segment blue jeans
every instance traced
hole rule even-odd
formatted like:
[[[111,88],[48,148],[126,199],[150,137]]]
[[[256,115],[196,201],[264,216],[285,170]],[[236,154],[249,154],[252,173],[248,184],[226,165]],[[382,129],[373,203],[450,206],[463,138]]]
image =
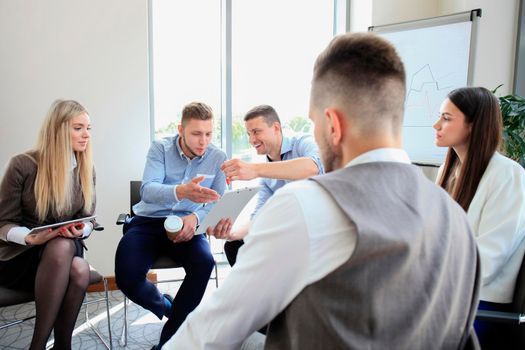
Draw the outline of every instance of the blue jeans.
[[[159,348],[175,333],[190,312],[194,310],[200,302],[202,298],[215,263],[210,250],[209,244],[204,235],[196,235],[189,241],[175,244],[168,239],[163,224],[165,218],[152,218],[136,216],[124,228],[124,235],[120,241],[115,255],[115,275],[117,285],[126,296],[135,303],[152,312],[161,320],[164,314],[164,298],[156,286],[147,280],[146,275],[159,255],[168,255],[183,266],[186,275],[174,299],[169,319],[163,327],[159,344]]]

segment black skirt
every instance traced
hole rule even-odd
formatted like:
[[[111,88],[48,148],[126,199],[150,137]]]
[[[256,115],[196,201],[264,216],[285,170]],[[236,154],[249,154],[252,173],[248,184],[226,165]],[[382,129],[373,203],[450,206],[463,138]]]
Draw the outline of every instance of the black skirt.
[[[12,289],[28,291],[32,292],[34,289],[36,275],[42,252],[45,246],[45,245],[32,246],[32,247],[11,259],[6,261],[0,261],[0,285]],[[84,258],[84,247],[81,240],[74,240],[75,246],[75,256]]]

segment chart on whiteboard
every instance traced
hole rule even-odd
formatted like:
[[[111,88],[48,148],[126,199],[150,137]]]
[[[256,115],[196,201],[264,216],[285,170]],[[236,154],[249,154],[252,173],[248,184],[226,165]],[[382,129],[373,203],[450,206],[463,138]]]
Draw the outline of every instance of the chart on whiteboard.
[[[404,147],[408,152],[412,161],[417,162],[439,164],[443,162],[447,149],[438,147],[434,145],[435,133],[433,126],[439,114],[440,105],[451,90],[467,85],[471,22],[465,22],[394,32],[379,33],[394,44],[404,63],[406,72],[406,93],[403,135],[404,141]]]

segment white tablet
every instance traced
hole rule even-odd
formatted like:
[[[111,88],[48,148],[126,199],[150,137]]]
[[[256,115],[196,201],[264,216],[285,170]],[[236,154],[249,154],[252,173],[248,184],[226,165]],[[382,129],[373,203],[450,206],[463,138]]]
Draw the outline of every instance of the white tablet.
[[[96,215],[93,216],[75,219],[67,221],[51,224],[43,226],[36,227],[32,229],[31,229],[29,233],[31,233],[45,229],[54,228],[70,224],[84,222],[88,222],[96,218]]]
[[[236,190],[226,191],[220,199],[216,202],[214,206],[197,229],[195,234],[201,234],[205,233],[207,228],[210,227],[214,228],[219,221],[224,218],[230,218],[234,222],[242,210],[246,205],[261,188],[260,186],[256,187],[246,188]]]

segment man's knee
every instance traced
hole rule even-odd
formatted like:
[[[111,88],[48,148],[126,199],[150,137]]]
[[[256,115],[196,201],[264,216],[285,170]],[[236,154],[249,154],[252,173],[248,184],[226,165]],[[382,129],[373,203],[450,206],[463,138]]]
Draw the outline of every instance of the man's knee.
[[[216,263],[214,259],[212,254],[211,253],[206,255],[204,260],[206,265],[210,271],[211,273],[211,271],[214,267]]]
[[[143,269],[138,267],[138,262],[134,261],[132,264],[130,260],[123,258],[119,258],[119,255],[117,255],[115,261],[115,281],[118,287],[123,291],[127,291],[140,284],[146,278],[146,274],[142,272]]]
[[[140,272],[143,270],[137,268],[137,263],[136,261],[132,264],[130,260],[125,256],[131,256],[130,252],[128,252],[117,249],[117,252],[115,260],[115,281],[117,285],[123,292],[127,292],[133,290],[133,287],[139,285],[144,279],[146,277],[144,273]]]

